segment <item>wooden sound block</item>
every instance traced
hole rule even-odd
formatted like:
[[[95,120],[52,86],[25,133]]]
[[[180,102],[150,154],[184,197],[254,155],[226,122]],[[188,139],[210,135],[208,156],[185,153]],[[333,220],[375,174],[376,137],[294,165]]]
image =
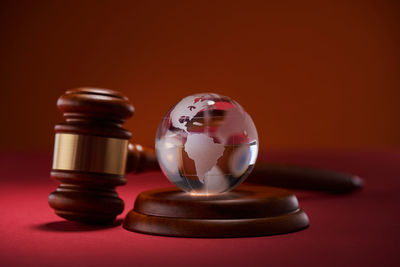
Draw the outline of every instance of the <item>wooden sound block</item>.
[[[135,202],[134,207],[126,216],[123,226],[128,230],[146,234],[181,237],[211,237],[215,238],[260,236],[280,234],[298,231],[309,226],[308,216],[299,208],[297,199],[292,193],[284,189],[262,186],[240,186],[234,190],[223,194],[208,196],[194,196],[175,188],[167,188],[147,191],[140,193]]]

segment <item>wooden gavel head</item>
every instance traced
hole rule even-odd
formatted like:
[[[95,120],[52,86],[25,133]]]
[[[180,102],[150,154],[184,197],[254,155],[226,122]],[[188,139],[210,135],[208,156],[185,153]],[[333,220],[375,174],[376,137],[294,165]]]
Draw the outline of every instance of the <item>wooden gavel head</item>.
[[[124,210],[124,201],[118,197],[115,187],[126,184],[125,172],[140,172],[159,168],[153,151],[138,145],[128,144],[132,134],[121,126],[134,112],[134,108],[122,94],[113,90],[92,88],[78,88],[67,92],[58,99],[57,106],[64,116],[66,121],[55,126],[55,140],[53,162],[51,173],[51,177],[61,183],[56,190],[49,195],[49,204],[54,209],[56,214],[68,220],[79,221],[89,223],[106,223],[111,222]]]

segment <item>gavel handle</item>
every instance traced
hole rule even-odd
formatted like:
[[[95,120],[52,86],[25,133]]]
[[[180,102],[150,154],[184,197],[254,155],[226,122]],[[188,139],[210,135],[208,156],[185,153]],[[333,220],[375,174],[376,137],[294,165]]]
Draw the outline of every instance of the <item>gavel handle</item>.
[[[246,182],[293,189],[297,189],[318,191],[322,191],[341,194],[348,193],[361,189],[364,183],[360,177],[351,174],[327,170],[322,169],[301,167],[283,164],[267,164],[262,162],[258,162],[252,172],[247,179]]]
[[[126,173],[134,172],[135,173],[140,173],[150,171],[159,171],[160,169],[155,153],[154,149],[142,146],[138,144],[128,144],[128,152],[126,169]]]
[[[363,187],[363,180],[356,176],[350,174],[320,169],[300,167],[282,164],[270,164],[258,162],[245,182],[294,189],[298,189],[319,191],[323,191],[333,193],[350,193]],[[160,169],[155,153],[154,149],[141,146],[137,144],[129,144],[128,150],[127,167],[126,169],[127,173],[131,172],[140,173],[148,171],[159,171]]]

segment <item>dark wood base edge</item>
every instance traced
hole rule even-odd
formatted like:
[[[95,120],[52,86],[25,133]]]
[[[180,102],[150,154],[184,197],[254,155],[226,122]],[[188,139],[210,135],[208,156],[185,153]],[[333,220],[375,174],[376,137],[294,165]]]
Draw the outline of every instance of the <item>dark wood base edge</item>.
[[[250,237],[276,235],[294,232],[302,230],[309,226],[309,221],[307,216],[303,210],[299,209],[296,211],[278,216],[262,218],[238,219],[191,219],[181,218],[161,217],[142,214],[132,210],[128,213],[124,221],[123,226],[126,230],[145,234],[176,237],[216,238],[227,238]]]

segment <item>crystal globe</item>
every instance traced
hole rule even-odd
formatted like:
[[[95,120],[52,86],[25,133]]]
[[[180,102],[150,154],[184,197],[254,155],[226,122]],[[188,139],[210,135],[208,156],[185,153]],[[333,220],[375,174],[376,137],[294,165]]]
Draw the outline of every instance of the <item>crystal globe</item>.
[[[187,96],[169,110],[160,123],[158,129],[156,137],[156,150],[158,161],[162,170],[171,182],[188,193],[199,195],[217,194],[229,191],[241,183],[253,169],[258,153],[258,137],[256,128],[251,118],[239,104],[226,96],[210,93],[205,93]]]

